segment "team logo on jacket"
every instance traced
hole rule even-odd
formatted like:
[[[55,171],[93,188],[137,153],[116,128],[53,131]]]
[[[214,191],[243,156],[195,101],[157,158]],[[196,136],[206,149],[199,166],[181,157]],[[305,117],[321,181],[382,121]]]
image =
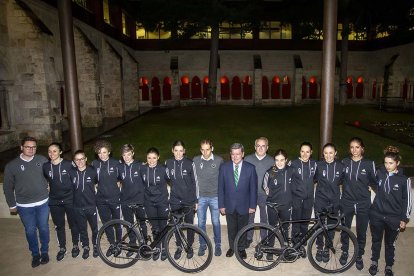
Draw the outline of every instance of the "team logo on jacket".
[[[187,170],[183,169],[185,170],[182,171],[183,175],[187,175]]]
[[[156,182],[159,182],[160,180],[160,176],[157,176],[156,178]]]
[[[301,174],[302,172],[301,168],[298,168],[298,173]]]
[[[173,175],[174,177],[175,173],[175,169],[171,169],[171,175]]]
[[[326,177],[326,172],[327,171],[323,170],[323,177]]]
[[[91,177],[87,177],[86,181],[89,182],[91,182]]]
[[[138,172],[136,170],[134,173],[134,177],[137,177],[138,176]]]
[[[203,165],[204,165],[201,161],[200,165],[200,169],[203,169]]]
[[[378,184],[380,187],[382,184],[382,179],[381,179]]]
[[[113,173],[114,171],[113,167],[110,167],[109,172],[109,173]]]
[[[277,186],[277,179],[274,179],[274,185]]]
[[[399,185],[397,184],[396,183],[393,187],[393,190],[397,191],[399,189]]]
[[[37,167],[41,167],[42,165],[40,163],[36,163]]]
[[[361,172],[361,174],[366,174],[366,170],[364,169],[362,169]]]
[[[74,185],[76,182],[76,177],[74,177],[73,182]]]
[[[146,179],[146,175],[144,173],[143,178],[144,182]]]
[[[62,174],[67,174],[67,171],[64,169],[62,172]]]
[[[212,169],[216,168],[216,164],[214,163],[212,163],[211,166],[211,168],[214,168]]]
[[[52,171],[49,171],[49,177],[52,178]]]
[[[338,170],[335,174],[336,177],[339,177],[339,172]]]
[[[346,167],[346,173],[347,175],[349,171],[349,167]]]
[[[24,171],[25,169],[24,165],[21,165],[21,170]]]

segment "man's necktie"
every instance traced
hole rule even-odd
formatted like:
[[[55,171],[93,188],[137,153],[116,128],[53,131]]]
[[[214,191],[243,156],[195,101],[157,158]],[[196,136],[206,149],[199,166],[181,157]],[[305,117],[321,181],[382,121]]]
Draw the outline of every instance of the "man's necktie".
[[[239,165],[235,165],[234,176],[235,183],[236,187],[237,187],[239,179]]]

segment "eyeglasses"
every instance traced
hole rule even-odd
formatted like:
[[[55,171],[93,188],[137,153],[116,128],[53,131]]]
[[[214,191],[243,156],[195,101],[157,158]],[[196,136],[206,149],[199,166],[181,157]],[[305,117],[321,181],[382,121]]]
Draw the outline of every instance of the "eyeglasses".
[[[28,149],[32,149],[33,150],[37,148],[37,146],[23,146],[23,148]]]
[[[75,162],[84,161],[85,161],[86,158],[84,156],[83,158],[75,159],[74,160]]]
[[[256,145],[256,148],[265,148],[268,146],[266,145]]]

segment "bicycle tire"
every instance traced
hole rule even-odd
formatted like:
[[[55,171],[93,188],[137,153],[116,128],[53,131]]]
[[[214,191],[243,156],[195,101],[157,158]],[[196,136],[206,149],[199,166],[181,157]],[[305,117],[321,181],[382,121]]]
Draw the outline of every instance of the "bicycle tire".
[[[170,230],[166,235],[165,240],[166,253],[169,261],[174,267],[183,272],[190,273],[200,272],[208,267],[212,260],[213,252],[211,241],[203,230],[197,226],[184,223],[185,224],[178,225],[179,233],[178,235],[175,227]],[[204,256],[199,254],[201,246],[205,244]],[[194,240],[191,245],[191,236],[194,232]],[[182,250],[180,254],[176,254],[178,250]]]
[[[117,268],[126,268],[131,266],[137,262],[139,258],[139,251],[140,235],[136,229],[132,227],[130,223],[123,220],[117,219],[106,222],[99,230],[97,237],[97,247],[100,258],[107,264],[112,267]],[[109,241],[107,235],[108,231],[112,231],[115,235],[115,230],[117,226],[121,228],[121,236],[120,240],[112,244]],[[128,255],[132,253],[129,257]]]
[[[333,234],[332,247],[327,251],[329,255],[320,254],[318,257],[318,250],[326,250],[326,237],[322,228],[318,229],[312,236],[309,241],[307,250],[308,258],[312,266],[319,271],[325,273],[340,273],[345,271],[352,267],[356,260],[358,252],[358,245],[356,236],[350,229],[341,225],[339,225],[334,228],[328,228],[328,234]],[[346,236],[349,240],[348,256],[343,265],[340,260],[342,253],[341,233]]]
[[[276,266],[281,261],[282,257],[284,240],[282,235],[279,230],[267,224],[261,223],[254,223],[246,226],[241,229],[236,236],[234,244],[234,250],[237,260],[246,268],[256,271],[266,271]],[[244,259],[241,255],[241,250],[245,249],[247,257]],[[252,235],[251,242],[247,242],[248,235]],[[273,237],[274,239],[273,245],[269,245],[272,241]]]

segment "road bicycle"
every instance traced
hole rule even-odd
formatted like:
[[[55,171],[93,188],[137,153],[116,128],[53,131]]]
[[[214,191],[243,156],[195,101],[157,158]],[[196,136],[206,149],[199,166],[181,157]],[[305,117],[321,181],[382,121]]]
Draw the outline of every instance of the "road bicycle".
[[[276,212],[276,225],[273,226],[265,223],[255,223],[247,225],[239,231],[235,239],[235,256],[240,263],[247,268],[257,271],[263,271],[271,269],[280,263],[291,263],[296,261],[299,257],[306,258],[306,254],[310,262],[314,268],[324,273],[338,273],[343,272],[352,267],[356,260],[358,251],[358,245],[356,237],[350,229],[340,224],[343,216],[335,216],[326,209],[319,213],[315,213],[315,217],[307,220],[288,220],[282,222],[279,216],[278,207],[281,207],[276,203],[267,203],[268,208],[273,208]],[[301,237],[290,238],[283,228],[283,224],[302,223],[309,223],[313,223],[312,227]],[[305,248],[307,243],[307,251]]]
[[[169,218],[161,217],[150,217],[137,221],[133,224],[124,220],[118,219],[112,220],[106,223],[100,228],[97,238],[97,248],[101,259],[107,264],[112,267],[119,268],[126,268],[131,266],[139,260],[150,260],[154,254],[160,254],[162,245],[171,264],[180,271],[190,273],[199,272],[207,268],[211,262],[213,254],[211,242],[206,233],[201,229],[195,225],[184,223],[184,216],[190,212],[194,211],[193,207],[187,206],[176,211],[170,212]],[[151,221],[154,220],[168,220],[167,225],[156,235],[151,238],[144,237],[140,224],[141,221]],[[142,208],[142,205],[130,205],[127,207],[135,209]],[[198,254],[202,246],[204,250],[204,255]],[[108,236],[115,237],[109,240]],[[111,243],[110,240],[116,240]]]

